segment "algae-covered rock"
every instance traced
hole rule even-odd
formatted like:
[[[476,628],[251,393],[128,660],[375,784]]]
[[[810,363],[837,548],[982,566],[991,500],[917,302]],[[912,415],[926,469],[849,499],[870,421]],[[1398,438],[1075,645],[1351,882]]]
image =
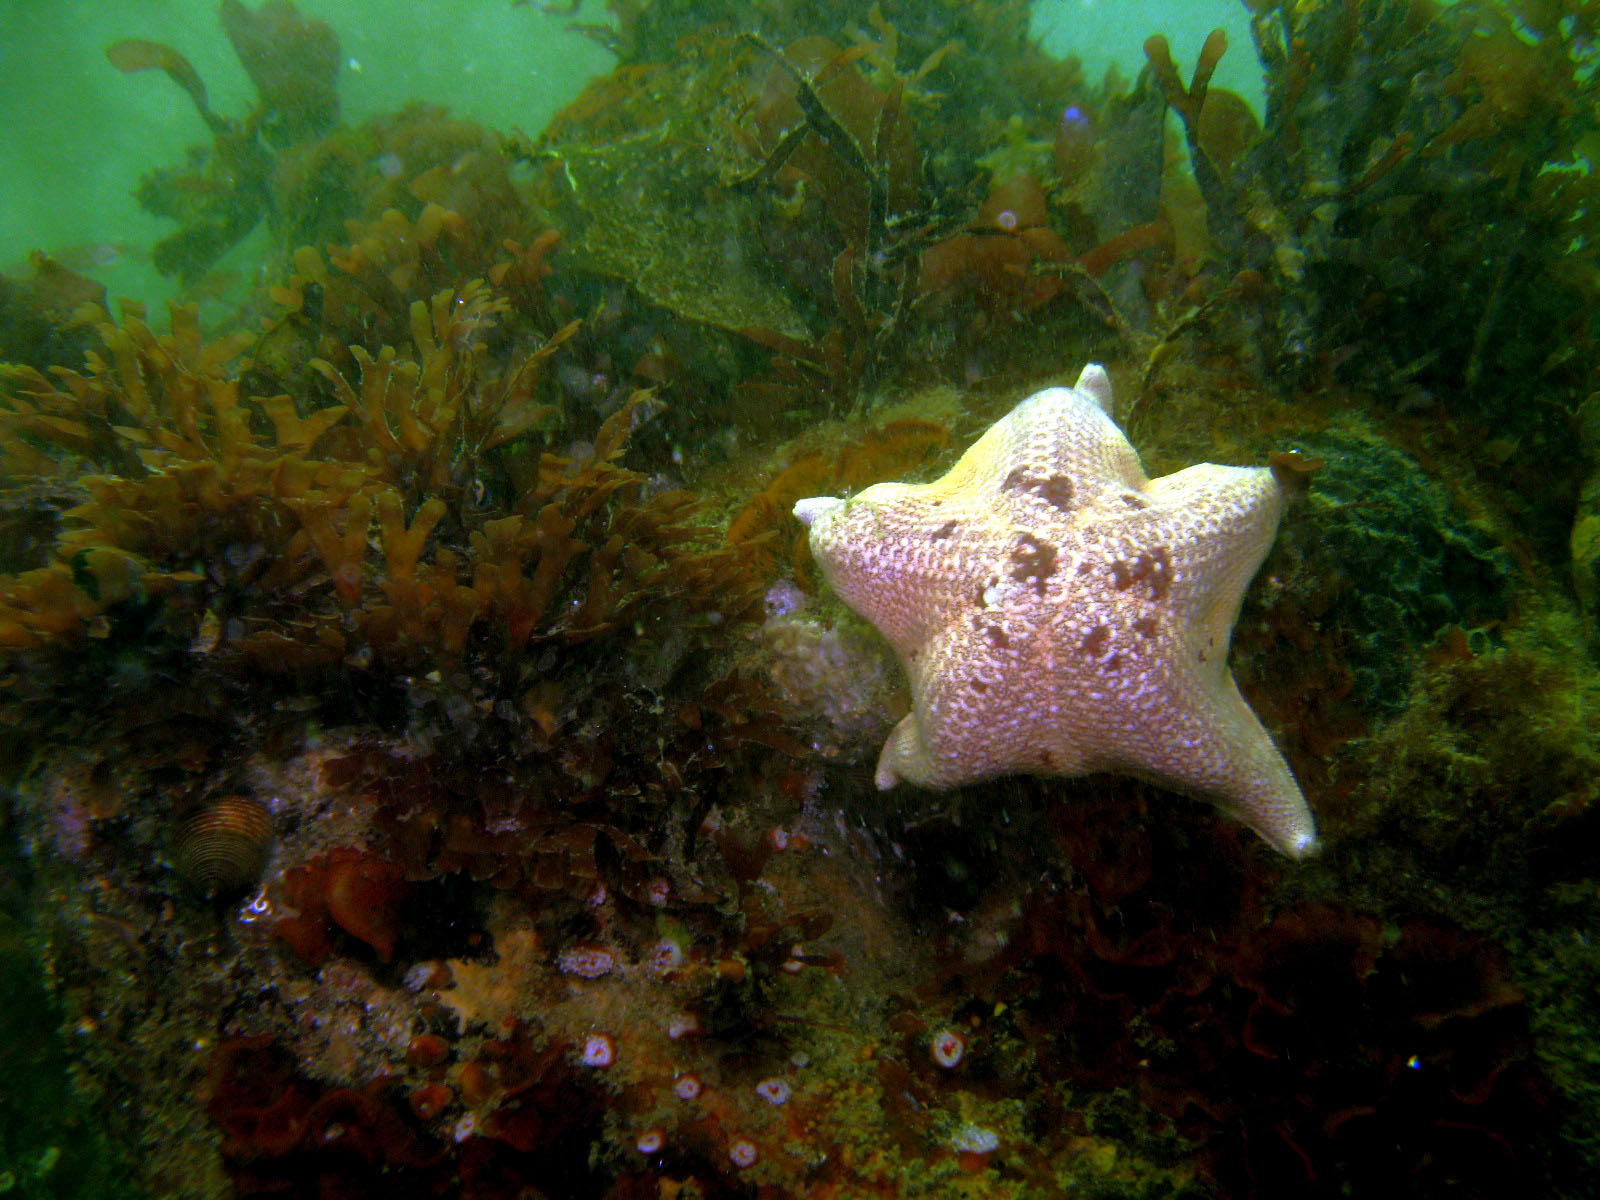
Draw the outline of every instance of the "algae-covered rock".
[[[1311,494],[1312,522],[1327,556],[1345,582],[1328,616],[1346,630],[1346,659],[1355,681],[1355,699],[1368,713],[1392,713],[1404,705],[1421,650],[1443,626],[1457,624],[1472,627],[1505,616],[1512,561],[1485,526],[1472,520],[1446,485],[1399,447],[1365,430],[1330,430],[1307,440],[1310,451],[1326,460]]]
[[[1570,538],[1571,561],[1573,586],[1582,607],[1591,624],[1591,633],[1600,633],[1600,627],[1594,624],[1600,612],[1600,399],[1592,395],[1580,408],[1578,416],[1581,442],[1593,470],[1582,485]]]
[[[0,912],[0,1069],[4,1070],[6,1096],[15,1103],[0,1102],[0,1192],[36,1197],[130,1200],[139,1194],[129,1179],[129,1170],[88,1115],[70,1082],[68,1057],[57,1040],[58,1011],[46,992],[27,927],[8,913]]]

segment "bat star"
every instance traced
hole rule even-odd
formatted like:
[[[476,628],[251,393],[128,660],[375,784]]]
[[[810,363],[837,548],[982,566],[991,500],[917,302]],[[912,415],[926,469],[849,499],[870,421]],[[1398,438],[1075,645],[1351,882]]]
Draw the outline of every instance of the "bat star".
[[[847,500],[820,496],[795,505],[823,575],[842,599],[879,629],[900,657],[910,682],[914,709],[890,732],[875,773],[880,789],[902,781],[941,790],[1009,774],[1073,776],[1102,771],[1135,775],[1172,789],[1207,798],[1288,856],[1302,858],[1317,849],[1313,818],[1286,761],[1241,695],[1227,664],[1229,644],[1244,592],[1273,543],[1287,493],[1272,469],[1200,464],[1152,481],[1111,415],[1111,384],[1102,366],[1089,364],[1073,388],[1051,388],[1030,396],[989,429],[941,479],[925,484],[883,483]]]

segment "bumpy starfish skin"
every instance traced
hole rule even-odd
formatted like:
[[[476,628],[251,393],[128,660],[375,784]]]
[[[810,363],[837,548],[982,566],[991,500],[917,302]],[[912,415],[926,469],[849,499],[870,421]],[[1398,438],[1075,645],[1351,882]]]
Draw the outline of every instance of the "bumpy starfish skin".
[[[1103,368],[1090,364],[1074,388],[1047,389],[1026,399],[982,436],[943,478],[927,484],[879,483],[850,500],[814,498],[796,505],[823,573],[844,601],[877,626],[899,655],[910,679],[914,709],[892,732],[880,756],[876,782],[885,789],[902,780],[940,790],[1012,773],[1071,776],[1100,771],[1127,773],[1210,799],[1289,856],[1302,857],[1316,850],[1313,818],[1285,761],[1239,692],[1227,665],[1230,636],[1246,587],[1269,549],[1284,505],[1284,491],[1271,470],[1201,464],[1152,481],[1110,415],[1111,387]]]

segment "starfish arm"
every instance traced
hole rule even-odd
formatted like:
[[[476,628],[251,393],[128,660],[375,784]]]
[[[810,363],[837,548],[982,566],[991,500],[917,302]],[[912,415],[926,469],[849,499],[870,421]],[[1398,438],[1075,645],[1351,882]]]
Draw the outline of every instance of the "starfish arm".
[[[892,730],[882,750],[875,772],[875,783],[880,790],[887,790],[904,781],[920,786],[933,788],[931,765],[921,739],[916,712],[907,714]]]
[[[1073,390],[1090,397],[1108,415],[1114,416],[1112,386],[1108,375],[1103,365],[1096,363],[1089,363],[1084,366]]]
[[[946,790],[984,781],[1014,771],[1014,766],[995,754],[968,730],[960,733],[942,728],[941,714],[927,711],[925,703],[920,703],[890,731],[876,767],[875,781],[880,791],[892,788],[902,781],[931,790]],[[996,714],[996,724],[1004,724],[1000,714]]]
[[[1039,490],[1045,481],[1063,481],[1068,495],[1063,510],[1076,510],[1091,506],[1108,493],[1143,489],[1148,483],[1137,454],[1095,394],[1072,388],[1048,388],[1027,398],[985,434],[956,468],[971,460],[984,472],[981,484],[1002,494],[1013,489],[1019,477],[1029,485],[1022,490]]]
[[[934,789],[954,788],[1018,772],[1071,776],[1087,771],[1083,733],[1070,721],[1063,727],[1060,695],[1051,669],[1038,678],[1042,649],[1002,638],[999,621],[993,615],[955,623],[930,643],[925,654],[907,664],[914,709],[892,731],[878,762],[877,783],[883,789],[902,781]]]
[[[1314,820],[1302,792],[1280,752],[1227,673],[1200,708],[1171,715],[1159,749],[1146,761],[1129,763],[1128,768],[1180,791],[1209,799],[1229,815],[1250,827],[1275,848],[1293,859],[1305,858],[1318,850]]]
[[[961,633],[947,628],[906,664],[913,700],[912,710],[892,729],[880,756],[876,774],[876,785],[884,791],[901,781],[936,790],[952,788],[1003,772],[1004,766],[993,763],[973,731],[980,726],[988,685],[982,677],[989,673],[967,653]]]
[[[957,582],[966,575],[966,559],[976,553],[972,507],[930,485],[876,484],[848,501],[806,500],[796,505],[796,513],[808,523],[811,550],[826,579],[843,601],[877,627],[908,665],[938,629],[949,623],[964,600]]]
[[[1219,646],[1218,664],[1225,659],[1228,639],[1246,589],[1272,545],[1284,504],[1283,489],[1268,468],[1241,468],[1201,464],[1153,481],[1144,493],[1159,514],[1178,515],[1169,532],[1175,570],[1170,607],[1178,617],[1193,624],[1197,635]]]

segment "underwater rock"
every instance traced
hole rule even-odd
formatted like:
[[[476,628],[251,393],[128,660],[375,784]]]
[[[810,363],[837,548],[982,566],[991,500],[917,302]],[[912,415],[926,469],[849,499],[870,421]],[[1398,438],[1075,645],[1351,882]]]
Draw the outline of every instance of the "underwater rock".
[[[1600,808],[1594,664],[1567,581],[1595,610],[1599,500],[1572,433],[1595,376],[1600,233],[1594,6],[1466,0],[1252,1],[1269,102],[1261,118],[1206,82],[1224,47],[1211,37],[1192,77],[1157,35],[1134,83],[1042,52],[1026,0],[610,0],[605,36],[619,63],[543,130],[491,129],[438,108],[460,90],[340,125],[337,39],[282,0],[228,0],[222,14],[255,111],[214,112],[194,65],[158,42],[112,46],[116,68],[164,74],[193,101],[204,142],[138,194],[180,231],[153,250],[156,265],[191,277],[237,238],[238,309],[193,292],[163,333],[133,302],[113,321],[97,284],[57,271],[31,295],[0,294],[0,821],[22,853],[0,863],[0,898],[27,915],[6,967],[37,947],[50,1000],[19,990],[12,1029],[62,1028],[67,1071],[152,1195],[705,1196],[1162,1196],[1587,1194],[1600,1123],[1594,851]],[[1244,828],[1132,778],[1005,778],[947,792],[877,791],[867,762],[907,703],[890,647],[824,597],[794,501],[936,475],[1013,401],[1093,358],[1128,384],[1122,421],[1162,473],[1191,462],[1256,463],[1292,439],[1327,462],[1289,518],[1231,636],[1238,682],[1314,797],[1331,852],[1291,869]],[[201,905],[171,868],[186,829],[235,838],[251,864],[256,813],[183,821],[196,803],[234,794],[272,798],[271,853],[247,902]],[[1183,583],[1138,540],[1088,581],[1158,611]],[[993,591],[1025,600],[1066,571],[1043,540],[1003,548]],[[1127,650],[1094,628],[1064,650],[1127,673]],[[1064,497],[1056,479],[1018,478],[1035,512]],[[79,1119],[27,1071],[12,1090]],[[188,868],[221,888],[221,851]]]
[[[1578,414],[1581,445],[1593,469],[1581,487],[1570,539],[1571,564],[1573,587],[1590,622],[1591,636],[1600,636],[1600,567],[1600,397],[1592,393],[1580,408]]]
[[[32,273],[26,278],[0,274],[0,361],[31,366],[42,371],[53,365],[79,366],[86,351],[99,340],[92,322],[74,319],[85,305],[105,306],[105,287],[68,269],[47,256],[35,253],[31,258]]]
[[[772,614],[760,633],[760,666],[781,699],[784,716],[816,754],[842,762],[862,762],[880,746],[897,714],[906,709],[901,675],[883,641],[857,621],[829,622],[807,601]],[[782,594],[780,584],[768,595]]]
[[[1347,630],[1343,654],[1354,681],[1353,700],[1366,712],[1389,715],[1404,706],[1422,650],[1442,627],[1455,624],[1473,627],[1505,616],[1513,562],[1488,528],[1468,517],[1444,483],[1391,441],[1353,424],[1349,429],[1331,429],[1304,439],[1304,446],[1326,461],[1313,486],[1304,528],[1315,533],[1318,556],[1344,580],[1326,619]]]

